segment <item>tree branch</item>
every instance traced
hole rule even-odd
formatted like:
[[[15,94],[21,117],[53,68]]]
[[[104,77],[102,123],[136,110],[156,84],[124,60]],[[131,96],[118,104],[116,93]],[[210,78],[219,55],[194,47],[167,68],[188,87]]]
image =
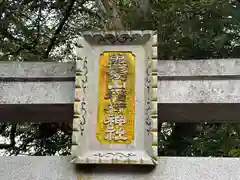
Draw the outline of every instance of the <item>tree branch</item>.
[[[7,126],[6,123],[3,123],[3,124],[0,129],[0,134],[2,134],[5,130]]]
[[[45,53],[44,58],[48,58],[49,54],[53,47],[58,35],[59,35],[65,23],[68,19],[71,13],[71,11],[73,7],[76,0],[69,0],[68,8],[67,6],[65,13],[64,11],[64,16],[62,20],[60,21],[59,25],[51,39],[50,38],[49,44]]]
[[[15,141],[15,137],[16,129],[17,125],[15,124],[13,124],[11,128],[10,137],[10,144],[0,144],[0,149],[4,149],[14,147],[16,143]]]
[[[110,19],[109,20],[108,27],[105,27],[105,30],[123,30],[124,28],[124,27],[122,23],[122,18],[120,10],[118,9],[116,5],[113,1],[114,0],[103,0],[101,1],[104,7],[109,15]]]
[[[5,60],[7,59],[4,59],[11,55],[16,56],[23,50],[25,49],[23,47],[19,47],[16,51],[7,53],[8,54],[5,54],[0,57],[0,61]]]
[[[41,24],[40,26],[42,17],[42,12],[43,0],[41,0],[40,5],[39,3],[38,16],[36,24],[37,28],[37,32],[36,39],[33,41],[35,42],[34,47],[36,47],[39,41],[41,29]]]
[[[133,3],[132,3],[134,7],[131,8],[134,8],[135,11],[134,11],[139,19],[146,17],[147,14],[149,10],[150,6],[150,2],[149,1],[151,0],[132,0]]]
[[[103,19],[101,15],[97,12],[93,12],[93,11],[83,6],[81,7],[81,11],[86,13],[90,15],[90,16],[94,16],[98,18],[100,20],[102,20]]]
[[[20,152],[21,151],[26,149],[28,144],[32,142],[37,139],[40,139],[42,137],[34,137],[36,136],[29,138],[23,143],[21,145],[15,152],[11,153],[11,155],[10,156],[14,154],[15,156],[19,154]]]

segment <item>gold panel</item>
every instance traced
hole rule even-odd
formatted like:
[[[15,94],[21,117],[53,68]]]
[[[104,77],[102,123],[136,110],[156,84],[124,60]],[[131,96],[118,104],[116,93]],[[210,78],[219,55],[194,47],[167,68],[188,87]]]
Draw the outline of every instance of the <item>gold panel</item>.
[[[100,55],[99,64],[99,83],[98,110],[96,134],[98,141],[102,144],[130,144],[133,139],[134,141],[134,125],[135,103],[135,56],[130,52],[117,52],[105,52]]]

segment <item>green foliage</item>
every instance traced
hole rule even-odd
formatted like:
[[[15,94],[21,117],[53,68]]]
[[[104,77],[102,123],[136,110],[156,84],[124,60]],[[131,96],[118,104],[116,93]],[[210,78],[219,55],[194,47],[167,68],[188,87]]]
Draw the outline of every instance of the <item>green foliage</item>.
[[[98,26],[96,17],[90,17],[90,16],[85,7],[86,5],[85,1],[69,0],[55,0],[57,1],[43,0],[29,1],[23,0],[15,1],[2,1],[0,7],[0,37],[1,41],[0,48],[0,60],[35,61],[72,61],[74,58],[73,50],[76,38],[84,29],[88,29],[97,28]]]

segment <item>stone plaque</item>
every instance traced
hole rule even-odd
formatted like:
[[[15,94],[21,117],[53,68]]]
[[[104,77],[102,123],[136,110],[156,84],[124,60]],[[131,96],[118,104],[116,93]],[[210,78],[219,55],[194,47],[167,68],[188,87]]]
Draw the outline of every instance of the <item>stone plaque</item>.
[[[82,164],[107,164],[111,163],[116,164],[142,164],[155,165],[157,162],[157,105],[156,91],[157,85],[156,67],[157,55],[157,36],[155,32],[151,31],[128,31],[126,32],[85,32],[79,40],[77,47],[76,75],[73,129],[72,146],[73,163]]]

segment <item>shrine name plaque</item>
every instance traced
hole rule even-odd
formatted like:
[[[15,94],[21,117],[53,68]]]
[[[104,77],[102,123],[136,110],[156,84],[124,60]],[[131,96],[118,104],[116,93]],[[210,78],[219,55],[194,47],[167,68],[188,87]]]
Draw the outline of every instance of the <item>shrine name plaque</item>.
[[[72,142],[72,163],[81,164],[134,164],[157,165],[157,99],[156,95],[157,87],[157,36],[155,31],[127,31],[125,32],[84,32],[77,45],[76,75],[75,86],[75,95]]]

